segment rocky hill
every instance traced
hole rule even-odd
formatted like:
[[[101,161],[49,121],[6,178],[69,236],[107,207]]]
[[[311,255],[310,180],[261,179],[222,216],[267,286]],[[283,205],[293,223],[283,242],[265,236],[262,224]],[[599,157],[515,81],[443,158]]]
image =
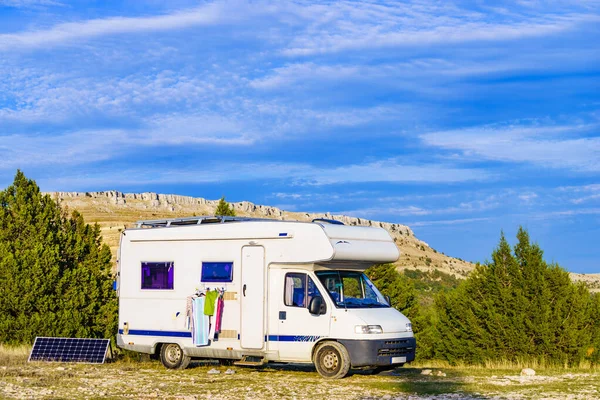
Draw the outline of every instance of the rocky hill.
[[[119,235],[124,228],[132,227],[137,220],[169,218],[198,215],[213,215],[219,201],[185,196],[150,193],[123,193],[116,191],[106,191],[104,192],[54,192],[49,194],[63,206],[81,212],[87,222],[100,224],[104,241],[110,246],[114,256],[118,247]],[[443,272],[460,277],[466,276],[474,267],[471,263],[439,253],[423,241],[416,238],[413,232],[408,226],[339,215],[308,213],[288,212],[275,207],[258,205],[245,201],[231,204],[238,216],[304,221],[309,221],[316,218],[325,218],[337,220],[349,225],[382,227],[388,231],[397,244],[401,252],[401,256],[397,263],[398,267],[429,270],[436,268]]]
[[[98,223],[101,228],[104,241],[110,246],[114,257],[118,248],[120,231],[131,226],[138,220],[169,218],[199,215],[213,215],[219,201],[186,196],[151,193],[124,193],[116,191],[105,191],[103,192],[54,192],[49,194],[65,208],[80,211],[88,223]],[[474,264],[441,253],[432,248],[425,242],[417,238],[408,226],[339,215],[290,212],[274,207],[259,205],[244,201],[236,203],[231,203],[238,216],[304,221],[309,221],[316,218],[324,218],[338,220],[348,225],[371,226],[384,228],[388,231],[400,249],[401,257],[396,263],[399,269],[416,269],[424,271],[436,270],[460,278],[466,277],[474,268]],[[591,289],[600,290],[600,274],[571,274],[575,281],[584,281]]]

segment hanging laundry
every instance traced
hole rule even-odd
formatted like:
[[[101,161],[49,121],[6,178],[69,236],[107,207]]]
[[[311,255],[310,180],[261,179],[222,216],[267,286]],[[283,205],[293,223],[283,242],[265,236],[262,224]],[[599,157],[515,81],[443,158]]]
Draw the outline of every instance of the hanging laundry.
[[[208,316],[204,314],[205,304],[205,296],[202,296],[193,298],[192,309],[193,320],[192,337],[194,345],[199,346],[205,346],[209,344],[209,340],[208,336],[209,332],[209,320]]]
[[[217,289],[210,291],[209,289],[206,293],[206,299],[204,307],[204,314],[208,316],[210,316],[214,315],[215,311],[215,304],[218,294],[219,294]]]
[[[193,331],[193,313],[192,309],[194,296],[188,296],[186,299],[185,327],[189,330]]]
[[[216,333],[221,333],[222,317],[223,315],[224,301],[222,293],[218,298],[217,301],[216,311],[215,322],[215,329]]]

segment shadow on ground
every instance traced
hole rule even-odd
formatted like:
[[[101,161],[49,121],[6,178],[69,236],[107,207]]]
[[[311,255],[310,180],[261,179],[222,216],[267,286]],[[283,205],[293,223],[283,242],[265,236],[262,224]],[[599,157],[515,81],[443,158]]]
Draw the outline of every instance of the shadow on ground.
[[[473,391],[473,386],[466,381],[467,375],[456,370],[432,368],[432,375],[422,375],[423,368],[400,367],[395,369],[378,373],[368,369],[364,370],[357,369],[351,370],[347,377],[338,382],[346,382],[369,389],[377,389],[391,392],[396,395],[435,396],[436,399],[444,399],[446,395],[450,395],[455,399],[485,399],[489,397]],[[322,379],[312,364],[274,363],[269,363],[260,367],[236,367],[248,371],[256,371],[262,373],[309,373],[314,374],[316,379]],[[215,360],[196,360],[190,364],[190,368],[224,365]],[[439,376],[435,374],[443,371],[447,376]]]

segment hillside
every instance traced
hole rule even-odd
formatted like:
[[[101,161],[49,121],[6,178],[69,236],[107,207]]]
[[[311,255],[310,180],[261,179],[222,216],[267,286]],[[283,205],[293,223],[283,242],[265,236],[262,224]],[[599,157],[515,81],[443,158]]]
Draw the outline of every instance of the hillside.
[[[125,228],[132,227],[137,220],[181,217],[196,215],[213,215],[219,201],[186,196],[150,193],[123,193],[116,191],[106,191],[104,192],[54,192],[49,194],[63,206],[71,210],[78,210],[88,223],[98,223],[101,228],[104,241],[109,245],[116,260],[120,232]],[[288,220],[309,221],[316,218],[334,219],[349,225],[372,226],[384,228],[390,233],[400,250],[401,256],[396,264],[400,270],[418,270],[425,273],[438,271],[459,278],[465,278],[474,268],[474,264],[438,252],[423,241],[417,238],[408,226],[339,215],[311,213],[288,212],[275,207],[258,205],[245,201],[231,204],[239,216]],[[600,290],[600,274],[571,274],[574,280],[583,281],[591,288]]]

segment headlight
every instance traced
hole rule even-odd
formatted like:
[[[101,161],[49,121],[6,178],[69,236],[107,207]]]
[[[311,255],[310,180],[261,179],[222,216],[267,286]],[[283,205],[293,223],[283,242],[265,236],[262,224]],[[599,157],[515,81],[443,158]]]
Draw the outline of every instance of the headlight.
[[[412,331],[412,323],[408,322],[410,323],[406,323],[406,331]]]
[[[379,325],[359,325],[355,326],[355,333],[360,334],[379,334],[383,333],[382,327]]]

